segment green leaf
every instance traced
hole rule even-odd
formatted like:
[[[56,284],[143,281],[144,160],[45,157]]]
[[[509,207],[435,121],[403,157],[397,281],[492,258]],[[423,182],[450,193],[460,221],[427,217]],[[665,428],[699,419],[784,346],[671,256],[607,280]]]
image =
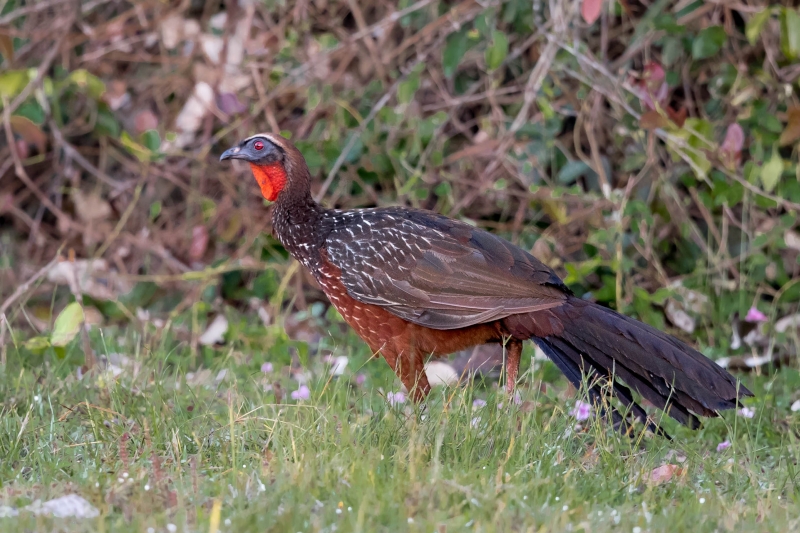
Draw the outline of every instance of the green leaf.
[[[114,138],[118,138],[120,134],[120,126],[115,117],[109,110],[101,107],[98,111],[95,124],[95,131],[101,135],[106,135]]]
[[[688,159],[695,174],[700,179],[706,179],[708,172],[712,166],[707,156],[707,152],[715,148],[708,140],[713,138],[713,126],[708,120],[689,118],[684,122],[684,127],[673,133],[674,136],[685,140],[691,149],[687,149],[668,139],[667,147],[674,160],[681,160],[684,156]]]
[[[132,138],[128,132],[123,131],[120,137],[120,141],[125,148],[133,155],[142,162],[148,162],[151,158],[151,153],[148,148],[137,142]]]
[[[579,161],[571,161],[566,163],[560,170],[557,177],[557,182],[564,184],[571,184],[580,177],[590,174],[594,174],[594,171],[585,162],[577,160]]]
[[[668,67],[676,63],[681,57],[684,51],[683,44],[680,38],[674,37],[670,37],[665,39],[664,45],[662,51],[662,63]]]
[[[35,123],[39,125],[43,124],[45,117],[44,112],[40,104],[34,100],[30,99],[20,105],[20,106],[14,114],[25,117]]]
[[[154,154],[158,154],[160,152],[161,140],[159,132],[156,130],[148,130],[140,136],[142,144]]]
[[[760,174],[760,180],[765,191],[772,192],[778,184],[784,168],[784,163],[777,150],[773,150],[771,158],[762,166]]]
[[[321,45],[323,49],[329,50],[335,48],[339,44],[339,40],[331,33],[323,33],[316,38],[317,42]]]
[[[82,307],[76,302],[72,302],[65,307],[55,320],[54,327],[50,340],[51,346],[65,346],[71,342],[78,333],[84,320],[84,315]]]
[[[725,43],[727,39],[727,35],[723,27],[719,26],[712,26],[702,30],[693,41],[692,48],[692,55],[694,59],[704,59],[712,56],[718,53],[721,48]]]
[[[100,100],[106,90],[104,82],[94,75],[83,69],[78,69],[71,73],[68,78],[71,82],[78,86],[87,90],[87,94],[94,100]]]
[[[797,58],[800,54],[800,13],[796,10],[788,8],[783,8],[781,15],[781,47],[784,54],[788,59],[793,60]]]
[[[769,20],[771,12],[770,8],[767,8],[753,15],[747,23],[745,31],[746,36],[750,44],[754,45],[758,39],[767,21]]]
[[[0,75],[0,95],[10,99],[16,96],[27,84],[29,80],[29,74],[28,70],[10,70],[1,74]]]
[[[407,104],[411,102],[420,85],[420,77],[418,72],[414,72],[405,80],[398,85],[398,91],[397,96],[400,104]]]
[[[24,342],[24,347],[30,351],[36,354],[40,353],[50,346],[50,341],[47,337],[43,336],[36,336]]]
[[[465,28],[448,36],[444,49],[442,62],[444,75],[448,78],[452,78],[465,54],[473,44],[468,37],[468,30]]]
[[[492,35],[492,41],[487,49],[485,53],[485,59],[487,67],[491,70],[494,70],[500,67],[507,56],[509,48],[509,43],[507,35],[500,31],[494,31]]]

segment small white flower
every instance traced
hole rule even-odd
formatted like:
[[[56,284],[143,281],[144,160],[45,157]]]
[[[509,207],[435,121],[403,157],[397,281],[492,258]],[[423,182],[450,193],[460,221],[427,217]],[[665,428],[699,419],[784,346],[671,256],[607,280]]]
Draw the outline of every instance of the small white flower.
[[[698,499],[700,504],[704,504],[705,503],[705,499],[706,498],[702,497]]]
[[[410,524],[414,523],[414,519],[411,517],[409,517],[408,520],[407,520],[409,524]]]
[[[150,490],[150,486],[149,484],[145,484],[144,489],[145,491],[149,491]]]
[[[225,527],[226,526],[230,526],[232,522],[231,521],[229,518],[226,518],[224,522]]]
[[[737,412],[740,416],[751,419],[753,418],[755,414],[755,410],[751,408],[747,407],[743,407],[738,411]]]
[[[174,533],[177,531],[177,527],[175,524],[169,523],[168,523],[166,527],[166,528],[170,533]]]

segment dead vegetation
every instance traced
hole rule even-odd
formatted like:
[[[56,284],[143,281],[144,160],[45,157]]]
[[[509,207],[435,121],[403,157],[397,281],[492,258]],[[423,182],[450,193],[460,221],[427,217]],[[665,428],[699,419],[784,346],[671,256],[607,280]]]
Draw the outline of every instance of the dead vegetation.
[[[188,309],[214,286],[213,306],[247,306],[250,298],[269,299],[267,318],[277,316],[290,295],[293,309],[304,309],[319,296],[269,237],[269,213],[244,167],[234,172],[217,164],[218,153],[233,142],[258,131],[280,131],[298,141],[317,179],[315,193],[330,205],[350,207],[403,203],[464,217],[522,243],[560,272],[574,289],[656,324],[667,321],[721,354],[730,348],[733,314],[760,308],[770,322],[796,312],[800,300],[798,142],[800,125],[797,91],[800,19],[791,5],[766,7],[766,2],[618,2],[426,0],[400,2],[339,0],[138,2],[51,0],[29,3],[12,0],[0,4],[2,126],[0,150],[0,291],[8,324],[37,331],[52,328],[52,286],[67,287],[55,307],[80,294],[107,320],[126,320],[138,325],[137,308],[175,315]],[[14,291],[60,253],[73,267],[43,273],[21,291]],[[159,288],[148,298],[125,298],[146,282]],[[751,349],[770,357],[776,343],[761,341]],[[792,342],[780,342],[781,354],[793,353]],[[157,303],[171,293],[181,296],[169,305]],[[274,279],[262,277],[268,268],[279,273]]]

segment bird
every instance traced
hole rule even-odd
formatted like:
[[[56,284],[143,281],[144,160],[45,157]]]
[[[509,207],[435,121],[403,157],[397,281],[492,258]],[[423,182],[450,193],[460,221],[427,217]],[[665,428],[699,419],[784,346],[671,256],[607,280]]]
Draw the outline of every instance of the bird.
[[[434,212],[404,207],[385,207],[347,210],[325,208],[311,197],[311,174],[302,153],[283,135],[263,133],[246,138],[220,155],[220,160],[246,160],[265,200],[273,202],[272,233],[293,258],[309,270],[340,315],[368,345],[375,356],[383,356],[414,400],[421,403],[432,389],[425,373],[426,358],[444,356],[480,344],[503,343],[505,354],[506,391],[510,394],[515,390],[524,340],[533,341],[577,389],[587,385],[589,398],[607,414],[608,394],[613,394],[625,409],[624,415],[612,407],[610,415],[615,427],[630,430],[629,420],[640,420],[650,431],[664,432],[638,403],[633,391],[685,426],[698,429],[701,417],[717,417],[720,411],[735,408],[753,393],[723,368],[677,338],[606,307],[574,295],[554,271],[525,250],[489,232]]]

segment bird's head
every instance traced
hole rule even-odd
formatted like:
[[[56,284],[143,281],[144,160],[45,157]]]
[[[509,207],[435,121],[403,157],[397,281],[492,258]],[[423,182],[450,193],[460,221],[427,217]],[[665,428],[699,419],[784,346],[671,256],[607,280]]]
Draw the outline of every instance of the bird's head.
[[[305,163],[299,151],[287,140],[280,136],[267,133],[261,133],[245,139],[235,146],[225,151],[220,157],[220,161],[231,159],[240,159],[248,162],[264,197],[270,201],[275,201],[282,192],[295,181],[303,178],[298,176],[305,167]]]

